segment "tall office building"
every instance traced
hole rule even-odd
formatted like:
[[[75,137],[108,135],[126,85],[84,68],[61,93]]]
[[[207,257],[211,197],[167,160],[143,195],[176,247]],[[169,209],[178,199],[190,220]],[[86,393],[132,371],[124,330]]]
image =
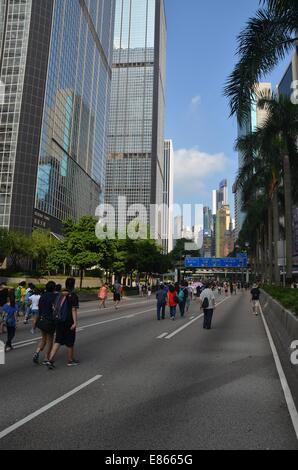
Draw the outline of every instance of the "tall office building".
[[[173,249],[173,232],[174,216],[172,210],[174,199],[174,157],[173,144],[171,140],[165,140],[164,147],[164,165],[163,174],[164,182],[163,189],[163,202],[164,206],[163,211],[163,248],[166,253],[170,253]]]
[[[266,109],[260,109],[256,99],[251,106],[251,111],[249,119],[242,125],[238,125],[238,138],[243,137],[254,131],[258,128],[262,126],[267,116],[267,112]],[[243,224],[245,220],[245,214],[242,209],[242,191],[239,189],[236,190],[235,184],[233,187],[233,192],[235,196],[235,230],[234,234],[235,238],[235,241],[238,240]],[[267,94],[271,92],[272,87],[271,83],[258,83],[256,87],[256,93]],[[240,170],[243,163],[243,155],[240,153],[238,153],[238,166]]]
[[[232,236],[231,217],[230,210],[229,206],[221,206],[217,213],[216,220],[216,257],[220,258],[228,256],[231,251],[233,251],[232,244]]]
[[[111,80],[112,50],[115,4],[113,0],[0,0],[0,78],[4,85],[4,98],[0,102],[0,226],[30,233],[33,227],[48,228],[54,232],[60,233],[62,221],[69,217],[75,219],[87,214],[94,215],[104,187],[107,146],[107,129]]]
[[[166,24],[163,0],[116,0],[116,6],[112,85],[109,131],[109,150],[107,166],[106,189],[106,203],[113,205],[116,211],[117,222],[126,215],[118,212],[118,196],[126,196],[128,205],[142,204],[150,215],[150,204],[163,204],[164,173],[164,120],[165,98],[166,32]],[[154,213],[151,220],[151,228],[155,232],[156,238],[161,239],[163,226],[162,215]],[[139,215],[136,207],[135,215]]]
[[[286,96],[291,97],[293,92],[292,84],[296,81],[298,84],[298,51],[296,51],[292,58],[291,62],[286,71],[278,86],[278,93]],[[298,207],[296,204],[293,208],[293,263],[298,266]],[[295,96],[297,99],[297,93],[295,90]]]

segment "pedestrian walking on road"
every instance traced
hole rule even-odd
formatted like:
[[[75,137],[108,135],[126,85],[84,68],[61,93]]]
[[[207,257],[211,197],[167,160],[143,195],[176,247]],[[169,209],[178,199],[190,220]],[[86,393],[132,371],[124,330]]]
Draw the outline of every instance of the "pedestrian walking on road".
[[[207,283],[206,288],[202,293],[200,297],[201,307],[203,309],[204,313],[204,319],[203,328],[209,330],[211,329],[212,325],[212,320],[215,307],[215,297],[214,292],[213,292],[209,283]]]
[[[9,292],[8,289],[4,283],[1,283],[0,286],[0,334],[3,334],[5,325],[3,308],[6,303],[9,296]]]
[[[100,304],[100,308],[106,308],[106,301],[108,297],[108,284],[106,283],[99,289],[98,296]]]
[[[17,309],[14,297],[12,295],[7,301],[7,302],[3,307],[4,318],[7,330],[7,339],[5,349],[6,352],[11,350],[13,349],[12,342],[13,338],[15,337],[16,327],[16,319]]]
[[[187,299],[189,294],[188,291],[188,283],[186,282],[185,281],[179,290],[178,294],[179,300],[179,306],[181,318],[183,318],[185,314],[185,311]]]
[[[179,300],[175,287],[172,285],[170,285],[169,288],[168,295],[167,293],[168,299],[168,303],[170,310],[170,316],[173,321],[175,320],[176,316],[176,311]]]
[[[49,360],[50,355],[52,348],[54,339],[55,327],[55,323],[53,310],[53,306],[55,302],[57,294],[55,293],[56,283],[51,281],[46,284],[46,291],[41,295],[38,306],[39,312],[38,318],[36,322],[35,326],[41,330],[42,338],[38,345],[33,357],[33,361],[35,364],[39,364],[40,353],[46,349],[45,357],[43,363],[43,364],[47,364]]]
[[[156,293],[157,305],[157,320],[160,321],[161,319],[161,317],[163,321],[165,318],[165,313],[167,301],[167,291],[164,285],[162,284],[160,284],[159,288]]]
[[[116,281],[113,287],[113,289],[114,305],[115,309],[118,309],[121,299],[122,285],[117,281]]]
[[[31,313],[32,317],[32,326],[31,333],[34,334],[35,334],[36,329],[36,325],[39,315],[39,303],[41,296],[39,290],[35,288],[32,295],[29,297]]]
[[[254,284],[252,289],[251,292],[252,299],[251,299],[253,311],[254,315],[257,316],[261,313],[260,299],[260,295],[261,293],[259,288],[257,284]]]
[[[55,342],[50,355],[49,360],[46,365],[51,370],[55,368],[54,362],[57,354],[61,346],[66,346],[67,350],[67,357],[68,359],[67,366],[70,367],[79,365],[79,363],[74,357],[74,347],[76,336],[76,331],[78,322],[77,318],[79,305],[79,300],[77,296],[74,292],[75,286],[75,279],[71,278],[66,280],[66,288],[56,297],[54,308],[54,313],[56,324],[56,331]]]

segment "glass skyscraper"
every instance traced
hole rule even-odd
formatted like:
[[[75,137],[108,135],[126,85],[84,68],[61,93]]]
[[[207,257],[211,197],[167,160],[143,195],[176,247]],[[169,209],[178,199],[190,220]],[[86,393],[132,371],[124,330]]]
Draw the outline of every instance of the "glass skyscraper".
[[[0,101],[0,226],[30,233],[33,227],[47,228],[59,233],[62,221],[69,217],[76,219],[87,214],[94,215],[104,189],[107,148],[107,132],[110,94],[115,4],[114,0],[0,0],[0,77],[4,85],[4,99]]]
[[[149,215],[151,204],[163,204],[164,170],[164,120],[165,98],[166,38],[166,24],[163,0],[116,0],[112,85],[109,130],[109,147],[106,182],[106,203],[114,206],[118,218],[118,196],[126,196],[128,205],[141,204],[145,206]],[[163,226],[162,221],[162,214],[154,214],[152,223],[159,239],[161,238]]]

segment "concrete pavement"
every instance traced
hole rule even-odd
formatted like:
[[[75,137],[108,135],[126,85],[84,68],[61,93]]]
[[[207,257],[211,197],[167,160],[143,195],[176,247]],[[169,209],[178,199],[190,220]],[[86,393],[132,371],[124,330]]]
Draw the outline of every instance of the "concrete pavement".
[[[82,364],[76,368],[66,368],[66,351],[60,350],[56,371],[49,371],[41,366],[34,367],[31,361],[34,345],[26,346],[7,354],[7,366],[0,366],[1,399],[0,404],[0,449],[93,449],[116,450],[168,450],[225,449],[298,449],[298,443],[261,318],[252,317],[248,294],[244,293],[224,300],[216,311],[212,331],[203,330],[197,303],[193,302],[187,318],[157,322],[155,312],[155,302],[142,299],[127,299],[119,311],[112,309],[98,312],[96,303],[84,304],[80,316],[80,327],[85,328],[78,332],[77,354]],[[32,339],[29,332],[22,327],[17,334],[16,343]],[[26,417],[29,421],[1,438],[1,433]],[[293,382],[290,387],[298,390],[297,383]],[[31,414],[38,411],[42,413],[32,418]],[[64,401],[54,404],[58,398]]]

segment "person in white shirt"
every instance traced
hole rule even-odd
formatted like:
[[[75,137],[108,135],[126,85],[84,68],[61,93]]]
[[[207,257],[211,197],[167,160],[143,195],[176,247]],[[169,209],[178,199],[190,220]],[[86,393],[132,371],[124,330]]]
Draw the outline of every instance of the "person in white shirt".
[[[204,313],[204,321],[203,328],[209,330],[211,329],[213,315],[215,307],[215,297],[214,293],[211,288],[211,286],[208,282],[205,289],[202,292],[200,296],[201,308],[203,309]]]
[[[33,318],[32,322],[32,326],[31,333],[34,334],[36,330],[36,323],[39,316],[39,301],[41,297],[40,293],[39,292],[37,289],[35,289],[33,295],[29,297],[29,300],[31,304],[31,313]]]

